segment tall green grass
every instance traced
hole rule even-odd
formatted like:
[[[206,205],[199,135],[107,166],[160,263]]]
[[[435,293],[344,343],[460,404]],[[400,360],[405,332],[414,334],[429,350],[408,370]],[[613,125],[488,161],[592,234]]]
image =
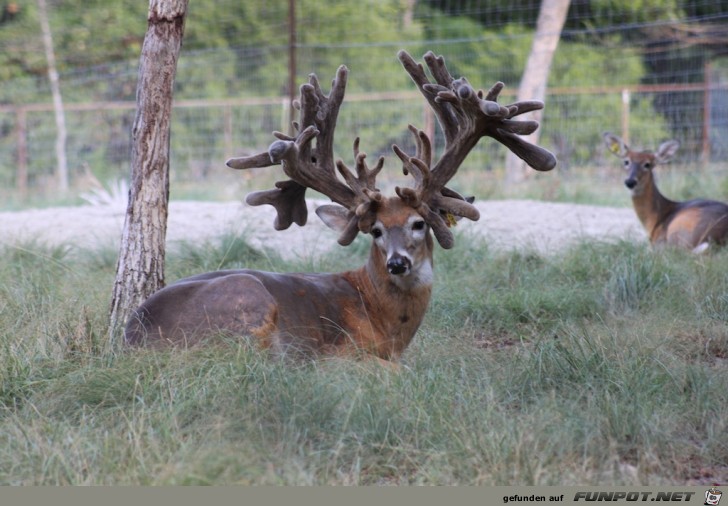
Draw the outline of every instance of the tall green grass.
[[[115,255],[104,249],[71,256],[66,248],[33,243],[3,248],[0,257],[0,484],[500,484],[644,485],[726,481],[728,477],[728,251],[699,257],[680,252],[654,252],[641,245],[584,242],[557,256],[544,256],[528,251],[503,253],[460,237],[454,250],[436,252],[436,284],[430,312],[396,373],[365,362],[330,360],[313,363],[280,363],[241,341],[192,352],[110,351],[104,342]],[[274,270],[340,270],[365,261],[366,239],[327,258],[285,262],[271,254],[253,251],[242,238],[224,237],[217,242],[184,246],[168,256],[168,281],[209,269],[247,267]]]

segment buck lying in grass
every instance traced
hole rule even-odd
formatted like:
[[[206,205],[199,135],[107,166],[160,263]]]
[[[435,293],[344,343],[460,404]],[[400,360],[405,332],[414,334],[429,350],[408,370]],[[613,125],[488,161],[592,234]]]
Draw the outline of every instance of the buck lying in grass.
[[[341,273],[275,273],[244,269],[209,272],[181,280],[155,293],[135,311],[124,332],[127,343],[134,345],[161,346],[189,346],[219,332],[252,336],[261,346],[277,353],[301,352],[307,355],[352,355],[364,352],[380,360],[395,360],[410,343],[424,317],[432,294],[434,237],[445,250],[453,247],[455,241],[449,227],[457,218],[480,219],[477,209],[467,200],[446,186],[480,138],[487,135],[502,143],[537,170],[550,171],[556,163],[552,154],[519,138],[539,127],[536,121],[515,121],[515,116],[544,107],[540,101],[523,101],[504,107],[495,102],[504,84],[497,83],[486,93],[475,91],[465,78],[453,79],[442,58],[430,53],[423,56],[435,81],[429,82],[423,67],[402,50],[398,58],[434,111],[445,135],[446,147],[437,162],[433,162],[431,141],[424,132],[411,126],[417,150],[412,157],[396,145],[392,147],[407,174],[412,174],[415,184],[410,188],[396,188],[396,196],[383,196],[374,183],[385,161],[382,157],[371,169],[354,141],[355,176],[340,159],[334,164],[333,141],[338,111],[343,100],[348,72],[345,66],[339,68],[329,96],[324,94],[315,75],[300,90],[300,123],[293,123],[298,134],[292,137],[277,132],[267,152],[227,161],[228,166],[239,170],[280,164],[289,180],[278,182],[275,189],[248,194],[247,202],[252,205],[271,204],[278,211],[274,226],[279,230],[306,223],[307,211],[304,198],[307,187],[328,196],[335,204],[320,206],[315,212],[330,227],[340,232],[339,244],[349,245],[360,232],[372,235],[372,245],[368,262],[359,269]]]

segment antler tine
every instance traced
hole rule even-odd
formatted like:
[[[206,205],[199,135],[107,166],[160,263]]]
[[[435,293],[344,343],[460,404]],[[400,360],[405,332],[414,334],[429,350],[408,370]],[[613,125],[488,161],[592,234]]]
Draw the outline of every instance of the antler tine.
[[[397,189],[397,193],[404,199],[410,202],[418,202],[417,206],[421,202],[434,202],[437,208],[447,213],[476,220],[480,217],[478,211],[458,193],[446,187],[431,183],[435,174],[431,168],[431,143],[426,133],[410,125],[410,131],[415,135],[417,147],[416,153],[412,158],[396,145],[392,146],[393,150],[403,163],[403,173],[412,174],[415,181],[415,189]],[[412,191],[417,193],[416,199]]]
[[[431,70],[437,79],[442,79],[443,83],[439,84],[431,84],[425,73],[423,66],[415,61],[406,51],[402,50],[398,53],[398,58],[405,69],[417,86],[435,113],[442,128],[448,143],[456,135],[458,130],[456,117],[454,111],[446,104],[441,106],[437,100],[438,92],[448,90],[452,78],[446,68],[444,68],[444,58],[437,59],[432,52],[425,53],[426,61],[431,62],[435,67],[435,71],[430,65]]]
[[[425,132],[409,124],[408,128],[415,138],[416,150],[415,155],[411,157],[404,152],[397,144],[391,146],[393,150],[403,163],[403,172],[405,175],[412,174],[416,185],[414,190],[419,194],[426,190],[429,185],[431,176],[430,168],[431,162],[431,142]],[[410,195],[409,189],[404,189],[404,193]],[[399,195],[403,190],[397,189]],[[417,203],[421,200],[418,196]],[[417,207],[418,204],[413,207]]]
[[[454,222],[456,216],[477,220],[479,216],[478,210],[456,192],[449,189],[445,186],[454,175],[471,150],[483,136],[490,136],[503,144],[537,170],[550,170],[556,165],[555,157],[548,151],[525,141],[518,136],[533,132],[539,125],[534,121],[520,121],[511,119],[528,111],[542,109],[543,103],[536,101],[519,102],[506,106],[499,105],[496,100],[504,85],[498,81],[484,96],[482,91],[476,92],[465,78],[454,79],[447,68],[443,57],[428,51],[423,57],[435,82],[430,82],[422,65],[416,62],[405,50],[398,52],[399,60],[435,113],[446,138],[446,149],[434,167],[430,160],[417,162],[394,146],[394,151],[403,161],[405,173],[413,170],[417,186],[413,189],[396,189],[401,198],[421,208],[420,212],[432,228],[441,245],[445,248],[452,247],[453,238],[446,225]],[[417,157],[424,156],[422,134],[417,134]],[[422,165],[426,166],[428,175],[425,179]],[[413,133],[418,131],[411,126]]]
[[[521,135],[528,135],[536,130],[539,125],[537,121],[529,120],[511,120],[515,117],[536,110],[544,109],[544,103],[537,100],[527,100],[510,104],[501,109],[501,115],[504,108],[507,112],[499,125],[497,121],[490,122],[484,126],[484,134],[493,138],[507,147],[534,169],[540,171],[550,171],[556,166],[556,159],[552,153],[541,147],[530,143],[519,137]],[[504,87],[503,83],[497,82],[488,92],[485,100],[495,104],[500,92]]]
[[[430,168],[431,162],[431,142],[423,131],[410,126],[410,131],[415,135],[417,147],[415,156],[411,157],[396,145],[391,147],[403,163],[403,170],[405,174],[411,174],[415,180],[415,188],[395,188],[397,195],[406,203],[417,210],[420,214],[431,227],[436,238],[443,248],[448,249],[454,247],[454,237],[449,227],[456,222],[457,217],[465,217],[474,221],[479,219],[479,211],[460,195],[452,190],[432,184],[433,173]]]
[[[536,101],[519,102],[504,107],[496,102],[498,96],[504,85],[498,81],[484,97],[482,92],[476,92],[465,78],[453,79],[445,65],[444,58],[435,56],[431,51],[425,54],[424,59],[437,84],[430,83],[421,64],[416,63],[406,51],[402,50],[398,55],[400,61],[436,114],[446,137],[446,152],[433,170],[436,179],[444,185],[453,175],[468,153],[477,143],[481,136],[489,136],[504,144],[533,168],[542,171],[552,170],[556,163],[555,157],[545,149],[522,140],[517,136],[533,131],[538,127],[538,123],[533,121],[517,121],[512,118],[526,112],[543,108],[543,103]]]
[[[337,168],[345,181],[358,197],[358,202],[355,208],[349,208],[348,225],[337,241],[341,244],[349,245],[360,231],[368,233],[374,223],[378,203],[382,200],[382,196],[375,186],[376,177],[383,167],[384,163],[384,157],[380,157],[373,168],[369,170],[366,160],[366,154],[359,151],[359,138],[355,138],[353,149],[356,161],[356,168],[357,176],[355,177],[351,171],[341,160],[337,160]]]
[[[306,188],[292,180],[280,181],[275,183],[276,189],[255,192],[251,193],[246,196],[246,203],[254,206],[266,204],[272,205],[277,210],[277,215],[274,221],[274,228],[277,230],[286,230],[293,222],[303,227],[307,220],[307,210],[304,196]]]
[[[505,145],[534,168],[543,171],[550,170],[556,165],[555,157],[545,149],[531,144],[518,137],[537,128],[539,123],[532,121],[518,121],[511,119],[525,112],[542,108],[543,104],[537,101],[520,102],[503,107],[495,101],[503,87],[503,83],[497,82],[484,97],[483,92],[476,92],[465,78],[453,79],[445,65],[444,59],[429,52],[423,56],[437,84],[432,84],[425,75],[423,66],[416,63],[406,51],[402,50],[398,55],[400,61],[436,114],[446,138],[446,150],[436,165],[432,167],[433,177],[433,185],[443,187],[453,176],[469,152],[483,136],[490,136]]]
[[[432,148],[430,140],[426,133],[410,124],[408,128],[415,138],[416,150],[415,158],[421,160],[429,170],[432,160]],[[407,174],[407,167],[403,166],[404,173]]]
[[[354,217],[357,208],[368,196],[362,192],[364,187],[374,189],[374,179],[383,165],[383,160],[371,172],[361,166],[364,157],[358,151],[358,139],[354,146],[358,172],[365,175],[360,186],[349,187],[336,177],[336,169],[342,170],[343,162],[334,163],[333,153],[334,135],[339,110],[344,98],[348,72],[347,67],[343,65],[338,68],[329,96],[324,93],[315,74],[309,75],[309,82],[300,86],[300,99],[293,102],[294,107],[300,111],[300,122],[293,123],[298,133],[294,138],[278,131],[272,134],[278,139],[272,143],[266,152],[247,157],[229,159],[226,165],[236,169],[247,169],[281,164],[284,172],[291,180],[276,183],[275,189],[249,194],[245,201],[252,205],[270,204],[276,208],[277,216],[274,225],[277,230],[287,229],[293,222],[303,226],[307,220],[307,210],[305,200],[305,189],[311,188],[325,195],[348,210],[350,217]]]
[[[254,192],[246,196],[246,203],[254,206],[266,204],[272,205],[276,209],[277,213],[274,223],[275,230],[285,230],[293,223],[303,226],[307,221],[307,207],[305,201],[305,195],[306,187],[292,180],[275,182],[276,189]],[[231,158],[225,164],[234,169],[241,170],[266,167],[279,164],[281,160],[274,160],[270,151],[247,157]]]
[[[448,87],[453,79],[446,67],[444,57],[435,55],[432,51],[428,51],[423,57],[434,78],[440,86]]]
[[[333,148],[335,128],[339,110],[344,98],[348,75],[348,68],[342,64],[337,70],[336,76],[332,81],[332,87],[328,96],[325,95],[315,74],[309,74],[309,83],[301,86],[301,127],[305,128],[310,125],[316,126],[320,132],[316,145],[317,153],[321,158],[320,163],[329,164],[325,167],[333,174]]]

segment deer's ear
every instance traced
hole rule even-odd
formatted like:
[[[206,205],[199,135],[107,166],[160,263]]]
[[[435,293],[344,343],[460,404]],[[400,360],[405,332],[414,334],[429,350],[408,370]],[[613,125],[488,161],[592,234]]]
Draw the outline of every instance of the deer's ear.
[[[674,157],[680,145],[677,140],[670,140],[661,144],[658,149],[656,153],[656,157],[659,163],[665,163]]]
[[[315,212],[324,223],[330,228],[339,232],[343,232],[346,228],[350,218],[350,212],[344,207],[337,205],[323,205],[316,208]]]
[[[621,138],[609,132],[604,132],[603,137],[604,141],[607,147],[610,152],[617,156],[622,157],[626,156],[628,150],[627,146]]]

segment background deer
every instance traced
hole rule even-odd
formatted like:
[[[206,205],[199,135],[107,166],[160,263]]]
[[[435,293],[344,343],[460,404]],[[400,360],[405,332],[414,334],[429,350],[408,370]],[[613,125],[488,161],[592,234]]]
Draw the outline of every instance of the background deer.
[[[540,101],[524,101],[504,107],[495,102],[504,84],[498,82],[486,93],[474,91],[466,79],[452,79],[442,58],[428,52],[424,57],[435,82],[430,84],[423,67],[402,50],[397,57],[435,112],[446,138],[446,148],[433,166],[431,141],[424,132],[410,126],[417,148],[413,157],[395,145],[393,150],[403,164],[404,173],[413,175],[414,187],[396,188],[396,195],[385,197],[376,189],[375,180],[384,163],[383,157],[370,169],[356,139],[353,147],[356,175],[341,161],[333,162],[333,140],[338,111],[343,100],[348,71],[344,66],[339,67],[329,95],[324,94],[315,75],[300,90],[300,100],[293,104],[300,112],[300,123],[293,123],[298,134],[294,138],[279,132],[266,153],[228,160],[227,165],[239,170],[280,164],[289,180],[276,182],[275,189],[251,193],[245,200],[252,205],[271,204],[278,213],[273,227],[281,231],[294,223],[303,226],[307,219],[305,192],[308,187],[327,196],[335,203],[318,207],[315,212],[330,227],[340,232],[339,243],[348,246],[360,232],[371,234],[373,242],[367,264],[356,270],[340,273],[273,273],[245,269],[210,272],[180,280],[156,292],[137,309],[125,329],[126,342],[135,345],[190,345],[222,333],[251,336],[264,348],[280,355],[294,351],[309,355],[351,355],[364,352],[381,360],[395,360],[410,343],[425,315],[433,288],[433,235],[444,249],[455,245],[449,226],[457,218],[479,219],[478,211],[470,202],[446,186],[480,138],[487,135],[502,143],[537,170],[548,171],[557,163],[552,154],[517,137],[532,132],[539,126],[535,121],[515,121],[512,117],[544,107]]]
[[[650,151],[632,151],[621,138],[607,131],[603,137],[609,151],[623,159],[624,166],[628,173],[624,183],[631,192],[633,204],[638,217],[648,233],[652,245],[669,245],[692,249],[696,253],[704,252],[711,244],[724,245],[728,236],[728,205],[714,200],[696,199],[683,202],[672,201],[662,195],[656,185],[653,172],[654,166],[667,162],[673,158],[679,146],[678,140],[670,140],[662,143],[654,153]]]

